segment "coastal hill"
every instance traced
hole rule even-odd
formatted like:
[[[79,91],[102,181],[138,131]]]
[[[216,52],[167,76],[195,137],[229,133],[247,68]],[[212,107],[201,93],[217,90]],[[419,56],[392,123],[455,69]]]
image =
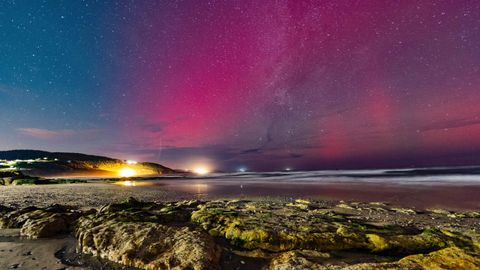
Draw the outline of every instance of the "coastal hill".
[[[33,176],[93,176],[106,177],[119,176],[120,171],[126,168],[138,175],[147,175],[170,174],[175,173],[175,171],[167,167],[155,163],[126,161],[102,156],[90,155],[78,153],[51,152],[35,150],[10,150],[8,151],[0,151],[0,169],[5,169],[20,170],[24,173]]]

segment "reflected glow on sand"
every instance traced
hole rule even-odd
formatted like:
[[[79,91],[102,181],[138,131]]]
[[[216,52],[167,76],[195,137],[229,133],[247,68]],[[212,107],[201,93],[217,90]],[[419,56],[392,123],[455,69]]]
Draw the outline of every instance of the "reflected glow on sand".
[[[119,184],[125,186],[135,186],[138,184],[134,181],[119,181],[121,182],[116,182],[116,184]]]
[[[149,182],[139,181],[135,181],[128,180],[124,181],[118,181],[113,184],[129,187],[142,186],[151,186],[155,185],[155,183]]]
[[[209,188],[208,184],[202,183],[196,183],[194,186],[196,190],[196,193],[199,194],[203,194],[208,192],[208,188]]]

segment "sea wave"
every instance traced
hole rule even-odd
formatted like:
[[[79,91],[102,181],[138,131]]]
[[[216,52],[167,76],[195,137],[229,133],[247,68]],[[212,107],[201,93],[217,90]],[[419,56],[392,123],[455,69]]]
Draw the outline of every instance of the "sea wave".
[[[206,176],[195,176],[187,177],[186,179],[218,180],[225,181],[271,182],[271,181],[280,182],[326,183],[344,182],[363,183],[385,183],[408,184],[416,183],[421,184],[440,183],[453,183],[457,184],[464,183],[480,183],[480,166],[471,166],[469,167],[447,167],[425,168],[399,169],[354,170],[333,170],[311,171],[293,171],[263,172],[216,173]]]

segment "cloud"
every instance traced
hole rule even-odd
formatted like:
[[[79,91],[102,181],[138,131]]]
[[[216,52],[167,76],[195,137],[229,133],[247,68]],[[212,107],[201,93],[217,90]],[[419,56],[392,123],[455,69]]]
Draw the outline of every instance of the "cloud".
[[[241,154],[246,154],[255,153],[259,153],[263,150],[260,148],[251,148],[253,149],[249,149],[241,151],[240,155]]]
[[[142,125],[141,123],[141,128],[146,131],[153,133],[163,132],[161,131],[163,131],[166,124],[152,123],[143,123]]]
[[[480,124],[480,119],[474,118],[476,119],[458,119],[446,121],[437,122],[427,126],[422,129],[422,131],[428,131],[437,130],[450,129],[467,127]]]
[[[53,130],[38,128],[18,128],[17,130],[20,134],[40,139],[52,140],[53,139],[62,139],[74,137],[79,136],[91,135],[97,132],[94,130],[73,130],[69,129],[63,130]]]

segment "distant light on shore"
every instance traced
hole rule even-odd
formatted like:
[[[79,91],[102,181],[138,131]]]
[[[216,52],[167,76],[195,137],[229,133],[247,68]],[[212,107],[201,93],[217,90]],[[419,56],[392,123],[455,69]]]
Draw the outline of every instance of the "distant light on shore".
[[[241,167],[236,171],[241,172],[242,172],[242,173],[247,171],[247,168],[245,167]]]
[[[137,161],[133,160],[126,160],[125,162],[130,165],[133,165],[139,163]]]
[[[201,175],[205,175],[209,173],[210,173],[210,171],[207,167],[203,166],[200,166],[195,168],[194,167],[193,172],[196,174]]]
[[[121,177],[132,177],[136,175],[137,174],[136,171],[130,168],[124,168],[119,171],[120,178]]]

